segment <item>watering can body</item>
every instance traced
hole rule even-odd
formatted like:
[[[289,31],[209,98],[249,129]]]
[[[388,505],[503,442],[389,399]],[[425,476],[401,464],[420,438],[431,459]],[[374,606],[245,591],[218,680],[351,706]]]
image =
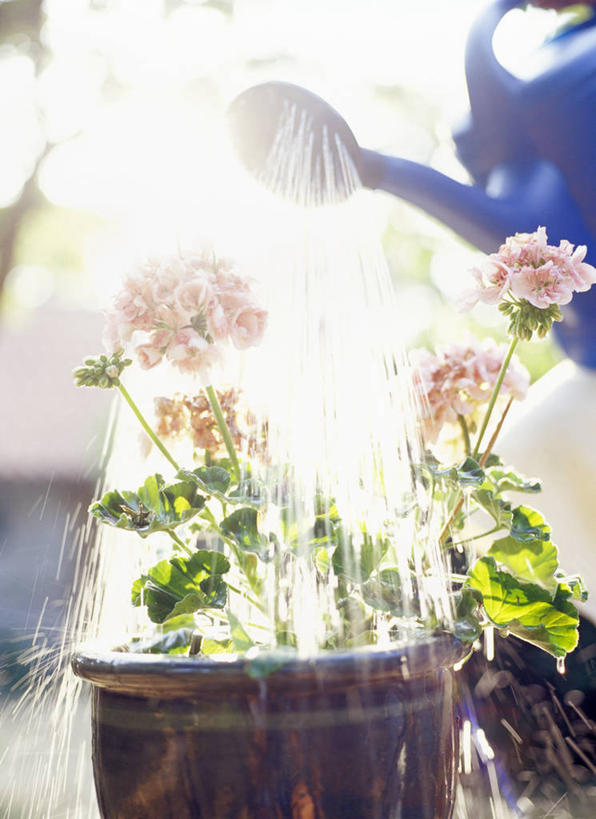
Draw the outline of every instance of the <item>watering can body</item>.
[[[530,232],[545,224],[551,244],[564,239],[588,246],[587,262],[596,263],[596,16],[548,41],[539,51],[533,72],[522,78],[511,74],[497,61],[492,45],[494,31],[506,12],[520,5],[519,0],[494,0],[482,13],[470,31],[466,51],[466,71],[471,109],[464,123],[453,132],[457,154],[475,184],[465,186],[434,170],[406,160],[362,150],[361,175],[365,186],[389,191],[424,209],[485,252],[494,252],[507,236],[517,232]],[[566,353],[578,363],[596,369],[596,291],[577,295],[566,311],[565,322],[555,330]]]

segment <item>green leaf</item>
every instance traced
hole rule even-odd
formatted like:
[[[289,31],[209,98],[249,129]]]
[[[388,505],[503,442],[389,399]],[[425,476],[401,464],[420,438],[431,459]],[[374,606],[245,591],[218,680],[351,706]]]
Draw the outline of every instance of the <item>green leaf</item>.
[[[112,490],[104,494],[100,501],[93,504],[88,511],[102,522],[114,527],[137,532],[143,539],[154,532],[171,530],[191,519],[203,509],[206,499],[197,493],[197,486],[189,482],[180,482],[166,485],[161,475],[156,474],[148,477],[143,485],[136,492]]]
[[[336,532],[337,544],[332,557],[332,565],[335,575],[355,583],[360,583],[362,579],[360,562],[356,554],[352,537],[340,528]]]
[[[235,650],[231,639],[216,640],[205,638],[202,639],[201,646],[201,654],[207,655],[227,653],[231,653]]]
[[[210,466],[202,466],[192,471],[186,470],[180,470],[176,476],[183,480],[191,482],[202,491],[226,504],[237,505],[241,504],[253,507],[257,507],[263,504],[264,490],[262,484],[252,478],[246,478],[230,492],[231,475],[229,470],[220,465],[212,465]]]
[[[240,548],[248,552],[253,552],[263,558],[268,557],[270,550],[270,543],[269,538],[258,532],[258,513],[255,508],[244,507],[235,511],[221,522],[220,528],[224,535],[233,538]]]
[[[580,576],[564,576],[563,573],[558,573],[559,587],[559,591],[568,597],[572,597],[581,602],[585,602],[588,598],[588,592]]]
[[[227,611],[227,615],[230,628],[231,638],[234,650],[240,653],[247,651],[254,646],[254,642],[247,633],[238,618],[228,609]]]
[[[464,642],[474,642],[480,635],[482,631],[482,627],[477,616],[478,608],[478,602],[469,589],[463,588],[456,601],[456,615],[454,623],[454,635]]]
[[[509,573],[498,570],[494,558],[486,557],[477,561],[469,574],[468,586],[480,593],[484,609],[489,620],[499,629],[503,629],[541,648],[556,657],[563,657],[577,646],[578,638],[578,615],[573,605],[561,594],[554,597],[545,589],[535,584],[524,583]]]
[[[485,465],[485,469],[488,469],[492,467],[502,465],[502,460],[496,453],[492,452],[487,457]]]
[[[329,551],[324,547],[318,547],[313,554],[314,560],[316,567],[322,576],[326,578],[328,575],[330,566]]]
[[[513,517],[510,503],[497,496],[493,488],[488,488],[493,486],[492,482],[486,480],[482,487],[473,492],[472,497],[493,519],[499,528],[510,529],[512,523]]]
[[[267,491],[265,485],[260,481],[252,476],[241,480],[237,487],[230,491],[228,495],[230,502],[252,506],[257,508],[263,506],[267,498]]]
[[[207,492],[211,494],[215,492],[225,494],[230,486],[231,480],[231,475],[227,470],[219,466],[211,466],[207,467],[203,466],[193,471],[194,474]]]
[[[133,584],[131,594],[133,606],[147,605],[149,618],[154,622],[162,623],[170,618],[208,608],[224,608],[227,598],[227,586],[221,575],[229,571],[230,565],[225,555],[215,551],[200,550],[188,558],[177,557],[159,562]]]
[[[437,462],[430,461],[427,466],[433,475],[435,479],[449,482],[463,488],[470,487],[480,487],[486,478],[484,470],[474,458],[468,456],[459,466],[446,468],[441,468]]]
[[[148,641],[131,642],[131,653],[137,653],[164,654],[177,655],[185,653],[188,649],[190,645],[194,628],[194,623],[192,627],[188,628],[186,627],[168,631]]]
[[[513,518],[510,533],[513,538],[522,542],[537,540],[542,540],[546,541],[550,540],[551,529],[539,512],[529,507],[523,506],[518,506],[513,511]]]
[[[384,558],[389,548],[389,543],[379,536],[374,539],[365,532],[363,543],[361,545],[361,555],[360,559],[361,577],[363,581],[367,580]]]
[[[364,602],[376,609],[399,615],[404,613],[404,607],[400,575],[398,569],[386,568],[362,584],[361,591]]]
[[[516,473],[510,467],[506,470],[501,467],[496,467],[488,470],[488,475],[495,485],[498,494],[500,495],[504,492],[509,491],[515,491],[527,493],[537,493],[541,491],[541,485],[539,481],[535,479],[529,479]]]
[[[254,679],[260,679],[265,677],[297,658],[297,653],[295,649],[285,646],[274,650],[262,649],[257,655],[249,661],[247,670],[248,676]]]
[[[498,563],[503,565],[513,574],[519,578],[532,583],[537,583],[553,593],[556,589],[558,584],[555,574],[559,568],[557,547],[551,542],[539,540],[521,542],[509,536],[494,542],[488,552]]]

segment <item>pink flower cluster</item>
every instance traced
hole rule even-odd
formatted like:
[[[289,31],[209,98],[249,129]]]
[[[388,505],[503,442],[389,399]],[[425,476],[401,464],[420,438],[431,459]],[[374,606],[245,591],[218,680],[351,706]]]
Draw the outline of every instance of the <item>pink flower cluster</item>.
[[[548,245],[545,227],[539,227],[533,234],[519,233],[507,239],[497,253],[489,255],[483,265],[472,270],[477,286],[463,294],[460,304],[462,309],[470,309],[479,301],[490,304],[497,304],[509,292],[516,298],[525,299],[540,310],[554,304],[561,305],[569,303],[574,292],[587,291],[596,280],[596,268],[584,262],[586,246],[575,247],[568,241],[562,240],[558,247]]]
[[[436,355],[425,349],[414,350],[410,354],[410,361],[413,366],[413,386],[419,401],[424,438],[429,443],[435,443],[444,425],[456,422],[458,415],[469,416],[476,413],[480,405],[488,403],[507,351],[506,345],[498,345],[491,339],[480,341],[470,336],[464,343],[453,343],[439,350]],[[513,356],[505,375],[500,394],[521,400],[525,397],[530,381],[529,373]]]
[[[220,360],[223,344],[229,339],[238,350],[257,345],[262,339],[268,314],[257,303],[249,282],[240,276],[228,260],[217,259],[210,253],[151,260],[141,265],[125,280],[123,288],[116,294],[112,307],[108,312],[104,338],[105,345],[112,352],[132,345],[141,367],[148,369],[158,365],[164,358],[184,372],[201,374],[206,377],[211,367]]]

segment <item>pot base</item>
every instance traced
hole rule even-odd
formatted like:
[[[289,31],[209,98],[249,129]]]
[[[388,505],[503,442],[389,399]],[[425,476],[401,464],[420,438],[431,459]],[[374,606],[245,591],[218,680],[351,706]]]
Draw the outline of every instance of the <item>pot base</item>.
[[[187,819],[384,819],[449,817],[453,808],[455,739],[451,672],[448,668],[464,650],[451,638],[434,640],[403,650],[332,655],[311,661],[295,661],[260,681],[248,678],[244,663],[223,664],[186,658],[174,661],[123,654],[103,660],[80,652],[73,663],[80,676],[94,677],[93,714],[93,750],[96,784],[102,816],[111,819]],[[142,692],[142,668],[147,670],[147,689]],[[153,679],[158,665],[162,665],[160,681]],[[103,679],[97,678],[103,661]],[[168,696],[168,676],[173,694]]]

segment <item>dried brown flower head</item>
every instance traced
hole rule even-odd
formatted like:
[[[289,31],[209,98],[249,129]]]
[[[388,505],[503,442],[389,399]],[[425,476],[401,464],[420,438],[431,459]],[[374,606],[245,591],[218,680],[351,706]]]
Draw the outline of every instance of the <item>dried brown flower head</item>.
[[[155,398],[155,411],[158,435],[168,438],[175,438],[190,435],[194,447],[205,450],[213,457],[223,453],[224,443],[206,395],[202,393],[194,396],[176,395],[172,398],[162,397]],[[248,450],[249,455],[254,456],[257,451],[263,454],[266,438],[266,426],[264,422],[258,423],[256,417],[241,405],[241,394],[239,390],[232,388],[216,392],[235,447],[237,451]]]

